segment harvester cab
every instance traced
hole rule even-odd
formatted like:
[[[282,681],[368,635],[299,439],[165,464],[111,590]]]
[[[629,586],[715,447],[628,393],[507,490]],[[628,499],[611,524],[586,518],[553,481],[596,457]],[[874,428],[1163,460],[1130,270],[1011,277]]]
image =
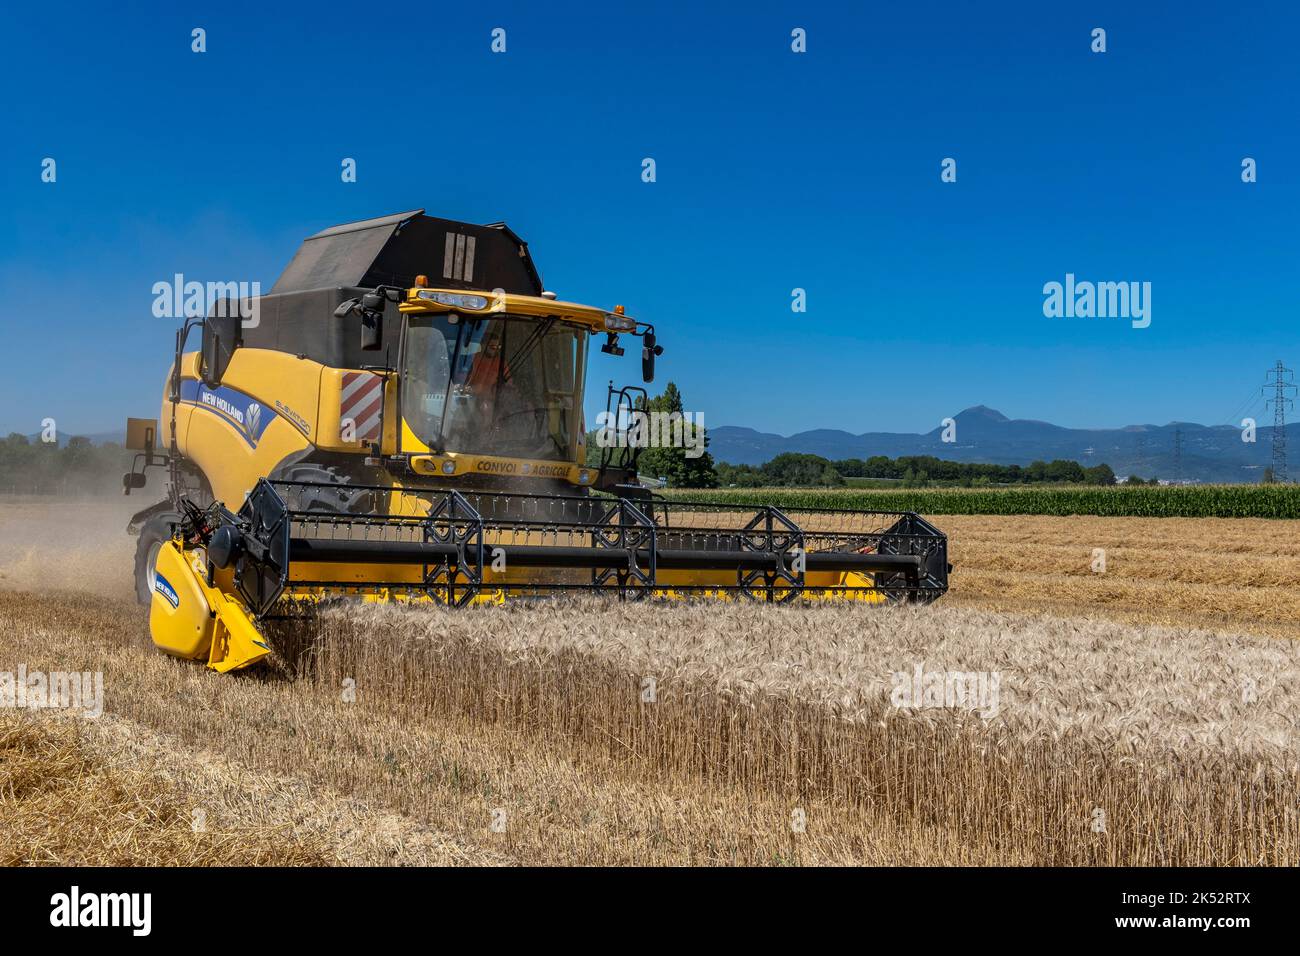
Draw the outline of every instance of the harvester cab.
[[[245,667],[272,653],[260,623],[294,608],[336,596],[462,604],[577,590],[611,591],[622,597],[800,599],[849,595],[865,601],[932,600],[947,588],[946,538],[918,516],[820,511],[793,516],[770,507],[699,505],[655,499],[636,482],[637,443],[614,443],[589,465],[583,412],[588,342],[597,338],[605,354],[622,355],[626,337],[640,338],[643,379],[651,382],[661,349],[652,326],[615,309],[562,302],[544,288],[525,243],[503,223],[480,226],[426,216],[422,210],[334,227],[307,238],[268,294],[248,301],[222,300],[180,328],[159,422],[132,420],[129,439],[140,454],[123,484],[127,493],[144,486],[147,468],[167,469],[167,498],[134,516],[128,530],[138,534],[136,591],[149,604],[152,638],[163,649],[224,671]],[[639,390],[608,387],[606,412]],[[201,328],[200,348],[186,352],[189,333]]]

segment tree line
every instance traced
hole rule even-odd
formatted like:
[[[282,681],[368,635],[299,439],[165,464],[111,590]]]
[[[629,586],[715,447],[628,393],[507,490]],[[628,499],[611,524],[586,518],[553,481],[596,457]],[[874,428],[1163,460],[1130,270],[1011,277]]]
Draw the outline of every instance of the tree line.
[[[869,479],[900,484],[905,487],[944,485],[977,487],[990,485],[1063,484],[1114,485],[1117,479],[1112,469],[1105,464],[1087,467],[1071,460],[1036,461],[1026,466],[946,461],[932,456],[873,456],[867,459],[853,458],[833,461],[818,455],[802,453],[784,453],[761,465],[733,465],[721,462],[716,469],[719,483],[724,486],[750,487],[771,486],[806,487],[833,487],[847,484],[846,479]]]
[[[691,458],[684,447],[649,447],[641,450],[637,469],[642,476],[665,479],[670,487],[700,488],[723,487],[834,487],[846,485],[851,478],[901,484],[905,487],[1052,484],[1114,485],[1118,479],[1108,464],[1086,467],[1073,460],[1036,461],[1026,466],[956,462],[925,455],[890,458],[886,456],[832,460],[814,454],[786,452],[761,465],[735,465],[714,461],[709,453]],[[685,407],[679,387],[669,381],[663,393],[637,405],[639,410],[681,413]],[[587,434],[587,463],[594,465],[600,462],[601,450],[594,430]],[[1140,485],[1142,480],[1131,476],[1129,482]]]
[[[34,441],[24,434],[12,433],[0,441],[0,493],[33,494],[102,494],[122,491],[122,474],[129,469],[134,453],[115,443],[96,444],[84,436],[71,436],[63,446],[52,442]]]

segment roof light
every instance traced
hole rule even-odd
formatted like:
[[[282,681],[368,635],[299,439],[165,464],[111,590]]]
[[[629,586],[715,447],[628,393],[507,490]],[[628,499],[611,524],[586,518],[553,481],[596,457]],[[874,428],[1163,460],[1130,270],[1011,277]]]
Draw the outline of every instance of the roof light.
[[[426,290],[422,290],[417,293],[417,298],[434,302],[451,307],[476,311],[486,309],[488,305],[488,300],[485,296]]]
[[[607,313],[605,317],[605,329],[613,331],[635,331],[636,323],[634,319],[618,313]]]
[[[420,287],[426,287],[430,284],[427,275],[417,275],[415,278],[415,286]]]
[[[442,472],[445,474],[450,475],[455,473],[456,468],[455,461],[448,460],[443,462],[442,467]]]

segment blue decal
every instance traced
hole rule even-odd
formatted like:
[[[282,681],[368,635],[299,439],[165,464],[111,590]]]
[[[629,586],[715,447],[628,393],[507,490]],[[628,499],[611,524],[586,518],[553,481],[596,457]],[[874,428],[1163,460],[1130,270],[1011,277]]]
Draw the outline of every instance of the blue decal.
[[[155,584],[154,588],[157,593],[161,595],[170,603],[173,608],[177,608],[179,603],[179,598],[175,590],[163,576],[155,571]]]
[[[269,425],[277,416],[275,411],[262,405],[250,396],[224,385],[212,390],[197,380],[185,379],[181,385],[181,400],[212,412],[225,420],[234,427],[247,444],[254,447]]]

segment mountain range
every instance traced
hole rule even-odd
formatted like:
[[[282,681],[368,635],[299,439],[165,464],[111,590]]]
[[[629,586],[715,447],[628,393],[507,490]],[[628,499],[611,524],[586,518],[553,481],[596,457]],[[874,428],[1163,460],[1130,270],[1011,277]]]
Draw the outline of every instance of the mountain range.
[[[737,426],[712,427],[708,429],[709,450],[715,461],[759,465],[784,452],[812,453],[833,460],[883,455],[891,458],[922,454],[953,461],[1027,465],[1035,460],[1068,459],[1088,466],[1106,463],[1121,477],[1133,474],[1148,478],[1199,480],[1205,482],[1258,483],[1272,458],[1272,426],[1257,428],[1254,442],[1242,441],[1242,430],[1228,425],[1210,426],[1185,422],[1137,425],[1108,429],[1075,429],[1035,420],[1013,419],[982,405],[963,410],[954,417],[953,442],[943,442],[943,426],[923,434],[876,432],[857,434],[835,429],[817,429],[784,436]],[[1300,424],[1287,425],[1288,446],[1300,460]],[[1299,459],[1290,470],[1300,475]],[[1181,456],[1174,449],[1181,434]]]
[[[1106,463],[1121,477],[1133,474],[1148,478],[1199,480],[1205,482],[1258,483],[1272,458],[1272,426],[1258,427],[1255,442],[1242,442],[1242,430],[1228,425],[1210,426],[1184,422],[1136,425],[1110,429],[1073,429],[1035,420],[1012,419],[982,404],[955,414],[955,441],[944,443],[942,426],[923,434],[878,432],[858,434],[832,429],[816,429],[785,436],[739,426],[709,427],[709,450],[715,461],[759,465],[784,452],[812,453],[833,460],[883,455],[892,458],[911,455],[928,455],[953,461],[1027,465],[1035,460],[1072,459],[1087,466]],[[1287,425],[1286,434],[1293,457],[1291,476],[1300,476],[1300,422]],[[124,442],[123,432],[107,432],[88,436],[97,444],[107,441]],[[1176,436],[1181,432],[1181,464],[1175,452]]]

